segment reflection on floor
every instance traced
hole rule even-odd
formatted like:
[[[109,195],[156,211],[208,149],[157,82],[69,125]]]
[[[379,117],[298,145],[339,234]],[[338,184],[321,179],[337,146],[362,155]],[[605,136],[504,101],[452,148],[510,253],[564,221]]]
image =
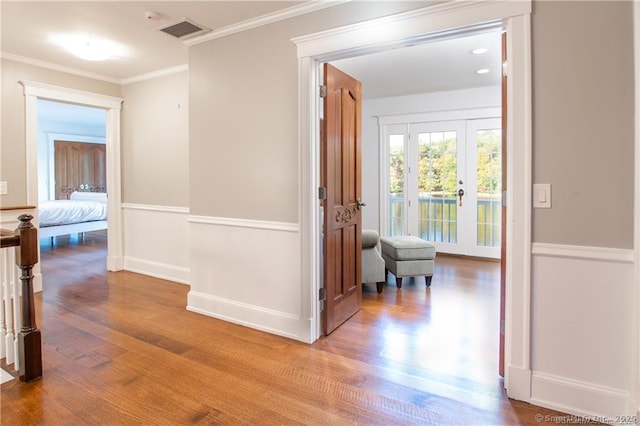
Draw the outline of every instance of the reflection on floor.
[[[129,272],[106,273],[106,236],[86,235],[84,241],[60,237],[51,245],[42,247],[43,293],[36,296],[37,317],[43,333],[44,379],[30,385],[16,381],[2,385],[2,419],[9,424],[128,424],[137,423],[162,424],[466,424],[482,425],[515,424],[537,425],[536,416],[555,412],[507,398],[497,373],[499,285],[499,263],[438,255],[432,286],[426,289],[424,278],[406,279],[401,290],[396,289],[391,274],[382,294],[377,294],[375,284],[363,286],[363,309],[330,335],[310,345],[193,313],[184,309],[190,287]],[[267,286],[277,276],[262,278]]]
[[[14,377],[3,369],[0,369],[0,383],[4,383],[14,379]]]

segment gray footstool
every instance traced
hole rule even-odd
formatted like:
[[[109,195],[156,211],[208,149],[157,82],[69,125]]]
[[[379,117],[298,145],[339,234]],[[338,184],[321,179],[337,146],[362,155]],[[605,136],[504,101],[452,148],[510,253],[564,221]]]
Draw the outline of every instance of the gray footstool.
[[[397,289],[402,287],[402,277],[421,276],[425,276],[427,288],[431,285],[431,280],[433,275],[436,252],[434,245],[426,241],[414,236],[394,236],[392,237],[381,237],[380,242],[381,242],[382,256],[385,262],[385,269],[392,272],[396,278]]]

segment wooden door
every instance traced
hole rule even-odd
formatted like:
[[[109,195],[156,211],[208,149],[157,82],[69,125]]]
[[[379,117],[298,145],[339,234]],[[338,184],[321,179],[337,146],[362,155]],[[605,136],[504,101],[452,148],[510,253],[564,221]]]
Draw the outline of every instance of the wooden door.
[[[505,308],[506,274],[506,260],[507,222],[506,218],[507,210],[506,204],[507,178],[507,79],[506,70],[503,69],[502,84],[502,109],[501,113],[502,125],[502,190],[501,227],[501,250],[500,293],[499,356],[499,375],[504,377],[505,345],[505,325],[506,321]],[[502,63],[504,68],[507,60],[506,53],[506,33],[502,33]]]
[[[332,66],[325,63],[324,74],[326,93],[324,104],[324,118],[322,122],[321,169],[321,185],[326,188],[326,196],[323,201],[324,215],[324,287],[326,291],[325,308],[323,312],[324,333],[327,335],[362,308],[361,258],[361,83]]]
[[[106,192],[106,144],[62,141],[55,140],[54,144],[55,160],[55,199],[68,199],[70,194],[74,191],[93,192]]]

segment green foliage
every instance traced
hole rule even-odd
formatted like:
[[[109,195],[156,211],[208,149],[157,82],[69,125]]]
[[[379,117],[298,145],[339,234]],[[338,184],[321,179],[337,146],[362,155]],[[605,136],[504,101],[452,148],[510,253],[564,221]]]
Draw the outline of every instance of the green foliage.
[[[445,197],[455,193],[457,189],[457,167],[456,138],[455,133],[451,132],[445,133],[432,133],[420,134],[421,138],[419,142],[419,160],[418,187],[420,193],[430,193],[431,196]]]
[[[402,146],[392,146],[390,149],[390,193],[396,196],[402,194],[404,191],[404,151]]]
[[[477,135],[477,177],[478,193],[487,195],[498,194],[501,190],[501,134],[499,130],[487,130],[483,131],[479,131]]]

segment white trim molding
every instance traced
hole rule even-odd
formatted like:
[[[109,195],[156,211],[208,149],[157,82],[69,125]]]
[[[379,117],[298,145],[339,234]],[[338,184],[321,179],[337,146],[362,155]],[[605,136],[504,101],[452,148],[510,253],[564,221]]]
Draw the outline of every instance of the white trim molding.
[[[532,243],[532,254],[538,256],[559,257],[590,260],[602,260],[610,262],[630,263],[634,263],[634,251],[630,249],[611,248],[583,246],[554,244],[544,243]]]
[[[230,227],[248,228],[270,230],[289,232],[300,232],[300,227],[297,223],[279,222],[266,221],[245,219],[224,217],[216,217],[191,215],[188,219],[189,223],[194,223],[225,226]]]
[[[260,306],[244,303],[229,299],[227,299],[196,291],[190,291],[188,295],[188,301],[187,310],[229,322],[289,338],[299,340],[302,334],[300,329],[308,328],[309,325],[300,327],[300,319],[298,316],[265,308]]]
[[[108,227],[108,242],[107,269],[111,271],[123,270],[121,187],[120,121],[120,112],[123,99],[111,96],[30,81],[20,81],[24,88],[25,100],[25,128],[26,152],[27,204],[38,206],[38,140],[37,103],[38,99],[46,99],[106,109],[106,170],[107,188],[109,196],[107,201]]]
[[[108,83],[121,84],[119,79],[77,69],[40,60],[4,52],[0,52],[0,58],[22,63],[55,71],[62,72],[96,80],[108,82]]]
[[[122,85],[126,85],[143,81],[150,80],[161,77],[177,74],[184,72],[188,72],[189,68],[187,63],[180,65],[143,74],[127,78],[122,79],[118,82]]]
[[[601,419],[597,423],[624,424],[632,424],[615,419],[633,416],[632,406],[628,403],[631,399],[629,393],[621,390],[570,379],[556,375],[533,372],[532,377],[532,397],[530,402],[535,405],[542,406],[585,418]],[[607,417],[611,421],[604,421]]]
[[[319,133],[318,129],[319,101],[316,95],[320,75],[319,68],[320,63],[442,38],[499,29],[506,30],[508,50],[508,128],[507,137],[509,145],[507,175],[509,188],[523,188],[507,194],[507,232],[506,347],[505,351],[506,369],[505,385],[509,397],[526,401],[530,399],[531,347],[531,199],[532,144],[531,47],[531,1],[494,1],[447,2],[442,4],[291,39],[297,45],[299,94],[300,207],[302,231],[302,281],[307,291],[303,306],[313,317],[312,329],[318,334],[312,336],[312,341],[319,337],[320,324],[319,303],[314,298],[320,285],[319,266],[320,217],[316,195],[319,179]]]
[[[133,210],[148,211],[166,213],[189,214],[189,207],[181,207],[160,205],[144,204],[124,202],[121,207],[126,210]]]
[[[184,41],[185,46],[191,46],[245,31],[274,23],[334,6],[350,1],[351,0],[332,0],[328,1],[311,1],[253,18],[217,29],[200,36],[194,37]]]

